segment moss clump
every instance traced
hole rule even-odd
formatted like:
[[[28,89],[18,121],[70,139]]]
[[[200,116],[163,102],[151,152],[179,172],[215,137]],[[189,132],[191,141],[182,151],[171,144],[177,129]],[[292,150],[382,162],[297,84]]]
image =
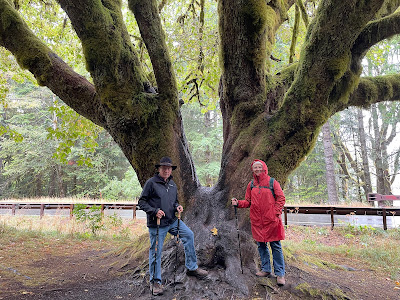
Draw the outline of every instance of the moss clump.
[[[275,30],[278,20],[276,13],[272,7],[268,5],[266,1],[262,0],[248,0],[243,9],[243,16],[247,34],[250,38],[249,53],[255,65],[262,69],[265,65],[266,58],[271,53],[274,42]]]
[[[324,294],[324,292],[319,290],[320,289],[313,288],[307,283],[301,283],[295,288],[298,290],[307,295],[314,297],[318,295]]]
[[[332,76],[334,81],[336,81],[339,79],[349,70],[351,58],[351,53],[349,52],[345,52],[347,53],[343,53],[340,57],[335,57],[327,61],[326,66],[327,72]]]
[[[260,0],[248,0],[243,10],[244,18],[246,22],[248,32],[255,38],[264,33],[268,26],[274,26],[276,21],[275,13],[272,8],[267,5],[266,1]]]
[[[345,293],[341,290],[337,288],[333,290],[319,290],[321,289],[311,287],[308,283],[305,282],[298,285],[296,288],[298,290],[305,294],[307,298],[308,296],[314,297],[318,297],[324,299],[335,299],[342,300],[349,299],[349,297],[345,295]]]

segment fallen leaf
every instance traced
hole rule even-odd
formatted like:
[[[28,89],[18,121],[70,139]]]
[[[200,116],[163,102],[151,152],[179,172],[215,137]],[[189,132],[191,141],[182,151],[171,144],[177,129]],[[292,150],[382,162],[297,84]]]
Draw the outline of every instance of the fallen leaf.
[[[395,283],[396,285],[400,285],[400,281],[396,281]]]
[[[218,230],[214,227],[215,228],[211,229],[211,231],[214,236],[218,235]]]
[[[394,287],[394,289],[399,290],[400,290],[400,287]]]

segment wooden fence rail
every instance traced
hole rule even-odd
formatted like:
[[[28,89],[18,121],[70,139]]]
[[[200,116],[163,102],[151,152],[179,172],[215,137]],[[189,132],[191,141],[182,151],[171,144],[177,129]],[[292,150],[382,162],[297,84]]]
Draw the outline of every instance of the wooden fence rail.
[[[285,225],[288,225],[288,214],[329,214],[331,218],[331,228],[333,229],[335,225],[335,215],[369,215],[382,216],[383,228],[387,231],[387,216],[400,216],[400,208],[388,207],[356,207],[310,206],[297,206],[285,205],[283,212],[284,212],[284,221]],[[74,204],[54,204],[32,203],[5,203],[0,202],[0,209],[12,209],[12,215],[15,215],[17,210],[22,209],[40,209],[40,217],[42,218],[46,209],[69,209],[71,219],[73,215]],[[113,209],[132,210],[132,218],[136,219],[136,210],[141,209],[135,204],[86,204],[88,209],[94,205],[101,205],[101,213],[104,214],[104,209]]]

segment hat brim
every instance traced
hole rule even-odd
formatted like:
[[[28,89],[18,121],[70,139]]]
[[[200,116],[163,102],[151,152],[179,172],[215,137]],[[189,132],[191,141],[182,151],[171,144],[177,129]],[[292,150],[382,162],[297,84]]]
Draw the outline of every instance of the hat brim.
[[[172,167],[172,170],[174,170],[178,167],[170,164],[156,164],[155,167],[158,168],[161,166],[165,166]]]

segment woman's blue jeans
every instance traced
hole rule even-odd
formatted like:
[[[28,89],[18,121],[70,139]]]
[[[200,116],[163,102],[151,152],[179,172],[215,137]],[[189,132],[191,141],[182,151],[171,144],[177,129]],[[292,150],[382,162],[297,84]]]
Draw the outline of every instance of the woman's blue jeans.
[[[149,227],[150,244],[149,257],[150,282],[156,281],[161,282],[161,256],[164,240],[168,232],[173,235],[176,236],[178,232],[177,225],[178,227],[178,218],[175,222],[168,226],[159,227],[159,234],[157,252],[155,261],[155,252],[156,240],[157,228]],[[182,242],[184,246],[185,258],[185,265],[188,270],[196,270],[198,267],[197,262],[197,258],[194,245],[194,235],[190,228],[180,219],[179,226],[179,237]],[[154,266],[155,268],[155,275],[154,272]]]
[[[276,276],[280,276],[281,277],[285,275],[285,266],[283,253],[280,241],[269,242],[272,251],[273,261],[274,272]],[[266,242],[257,242],[258,248],[259,253],[261,261],[261,269],[262,271],[271,273],[270,253]]]

